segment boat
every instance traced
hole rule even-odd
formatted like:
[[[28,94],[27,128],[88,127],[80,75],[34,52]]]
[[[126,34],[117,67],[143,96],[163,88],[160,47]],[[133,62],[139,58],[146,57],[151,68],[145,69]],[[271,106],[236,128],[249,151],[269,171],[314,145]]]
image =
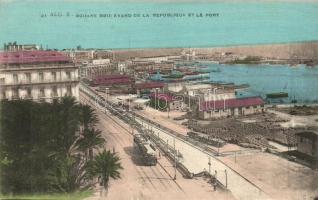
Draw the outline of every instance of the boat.
[[[266,94],[266,98],[287,98],[288,97],[288,93],[284,92],[279,92],[275,93],[270,93]]]

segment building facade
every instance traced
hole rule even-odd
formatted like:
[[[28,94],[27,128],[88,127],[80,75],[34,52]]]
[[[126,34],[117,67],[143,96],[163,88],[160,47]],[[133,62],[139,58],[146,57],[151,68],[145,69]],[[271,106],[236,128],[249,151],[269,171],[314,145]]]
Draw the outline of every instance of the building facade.
[[[40,48],[40,47],[34,44],[17,44],[17,42],[12,42],[14,43],[9,42],[7,45],[5,42],[4,47],[4,51],[24,51],[35,50],[39,50]]]
[[[197,117],[200,119],[210,119],[223,118],[233,116],[233,117],[249,115],[259,113],[261,113],[265,111],[264,104],[265,104],[261,97],[249,97],[247,98],[242,98],[228,99],[213,101],[207,101],[199,103],[199,106],[196,108],[197,112]]]
[[[56,51],[37,51],[27,51],[5,52],[0,53],[0,87],[1,91],[0,98],[3,99],[13,100],[18,99],[27,99],[45,101],[50,101],[55,98],[60,98],[67,95],[70,96],[74,96],[78,101],[79,95],[79,74],[78,69],[68,57]]]
[[[296,134],[297,144],[297,151],[317,159],[318,162],[318,132],[316,131],[303,131],[305,132],[300,132]]]
[[[118,68],[117,65],[114,64],[109,62],[102,62],[98,63],[98,60],[93,60],[93,62],[79,65],[80,70],[80,74],[81,78],[85,78],[91,80],[95,77],[97,76],[108,75],[115,73],[117,73]],[[107,59],[102,59],[105,60]]]
[[[153,93],[149,95],[152,102],[153,100],[155,109],[165,110],[167,111],[178,110],[182,110],[184,107],[184,100],[178,96],[175,96],[171,94],[167,93]]]

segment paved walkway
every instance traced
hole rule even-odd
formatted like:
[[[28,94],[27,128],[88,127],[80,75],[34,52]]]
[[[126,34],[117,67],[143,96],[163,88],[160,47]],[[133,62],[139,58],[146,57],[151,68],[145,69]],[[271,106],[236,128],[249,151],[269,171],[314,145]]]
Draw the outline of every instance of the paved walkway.
[[[225,200],[233,200],[234,198],[230,193],[226,193],[222,191],[218,191],[214,192],[211,186],[204,179],[185,179],[177,170],[177,180],[173,181],[174,173],[174,169],[172,164],[162,155],[156,166],[143,166],[140,162],[139,156],[133,147],[133,138],[131,134],[131,129],[129,125],[124,123],[116,117],[108,115],[98,109],[97,112],[100,121],[97,128],[101,130],[103,135],[107,141],[107,148],[111,150],[114,148],[119,155],[124,168],[121,174],[122,178],[118,180],[111,180],[109,191],[107,197],[100,197],[99,188],[97,187],[94,196],[88,198],[85,200],[102,200],[106,199],[115,200],[180,200],[195,200],[199,199],[204,200],[216,199]]]
[[[172,147],[173,147],[181,153],[183,157],[182,164],[191,172],[195,174],[199,173],[203,171],[211,171],[213,175],[217,172],[217,179],[224,185],[229,189],[236,198],[245,200],[256,199],[269,199],[269,197],[256,186],[238,174],[220,161],[199,149],[191,144],[180,139],[153,125],[138,118],[136,120],[146,128],[150,129],[162,140]],[[209,170],[209,158],[211,161],[211,169]]]
[[[313,126],[318,126],[318,122],[315,120],[318,120],[318,115],[300,116],[291,115],[286,113],[281,112],[269,109],[267,109],[267,112],[275,114],[279,117],[286,120],[290,120],[287,122],[282,123],[280,124],[284,127],[289,127],[304,126],[308,127]]]

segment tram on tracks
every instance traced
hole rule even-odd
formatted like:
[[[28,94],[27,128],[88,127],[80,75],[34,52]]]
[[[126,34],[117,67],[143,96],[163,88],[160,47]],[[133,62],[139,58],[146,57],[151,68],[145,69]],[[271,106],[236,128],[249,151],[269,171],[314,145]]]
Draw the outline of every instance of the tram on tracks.
[[[140,153],[140,154],[142,157],[145,165],[150,166],[155,166],[157,163],[156,150],[153,144],[151,144],[149,140],[142,134],[138,133],[134,134],[134,146]]]

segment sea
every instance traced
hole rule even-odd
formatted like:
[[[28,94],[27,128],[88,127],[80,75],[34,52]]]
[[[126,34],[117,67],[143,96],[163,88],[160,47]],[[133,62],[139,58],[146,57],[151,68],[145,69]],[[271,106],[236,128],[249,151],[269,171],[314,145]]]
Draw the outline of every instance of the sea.
[[[256,65],[248,65],[244,64],[238,65],[230,65],[222,64],[222,65],[210,63],[204,63],[204,66],[207,66],[210,71],[209,82],[226,83],[233,83],[237,85],[246,84],[250,86],[246,89],[237,92],[237,97],[259,96],[266,100],[266,94],[273,93],[288,93],[288,98],[271,99],[267,99],[270,103],[279,104],[289,104],[293,103],[308,104],[318,104],[318,66],[310,67],[304,65],[300,65],[293,67],[289,65],[266,65],[262,64]]]

